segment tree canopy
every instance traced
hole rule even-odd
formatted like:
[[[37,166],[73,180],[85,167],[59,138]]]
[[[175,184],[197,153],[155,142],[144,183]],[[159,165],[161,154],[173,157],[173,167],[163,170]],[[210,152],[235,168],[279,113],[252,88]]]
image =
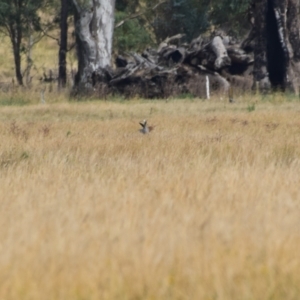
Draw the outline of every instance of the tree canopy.
[[[242,35],[248,30],[249,26],[247,19],[245,16],[250,0],[225,0],[223,1],[215,0],[116,0],[115,24],[122,24],[115,29],[113,47],[114,52],[140,51],[152,45],[157,44],[168,37],[179,33],[184,34],[183,42],[189,42],[196,37],[215,28],[222,28],[234,35]],[[59,10],[63,3],[69,2],[69,15],[74,14],[74,7],[71,1],[66,0],[62,1],[56,0],[2,0],[0,3],[0,30],[10,37],[14,57],[16,76],[18,83],[23,85],[23,78],[24,72],[21,67],[22,53],[26,52],[26,43],[28,43],[28,36],[34,32],[44,32],[43,25],[45,16],[58,20],[51,25],[60,29],[59,14]],[[78,0],[77,2],[83,7],[87,4],[87,0]],[[57,33],[57,40],[62,43],[63,39]],[[60,51],[62,53],[67,50]]]
[[[115,45],[119,45],[121,50],[133,49],[137,50],[151,39],[153,43],[157,43],[169,37],[179,33],[185,34],[185,41],[189,42],[196,37],[212,28],[220,28],[225,29],[237,37],[245,34],[249,29],[249,23],[246,15],[251,0],[226,0],[222,1],[216,0],[168,0],[164,1],[160,0],[119,0],[116,6],[117,12],[117,20],[124,19],[135,14],[140,14],[136,19],[130,19],[124,23],[124,27],[123,31],[119,29],[115,32]]]
[[[22,85],[23,83],[23,75],[21,69],[21,53],[25,51],[24,40],[28,35],[30,33],[34,31],[42,31],[42,19],[37,12],[46,12],[49,8],[53,4],[55,0],[13,0],[15,1],[7,0],[2,0],[0,3],[0,30],[10,38],[12,46],[14,58],[15,66],[16,77],[19,84]]]

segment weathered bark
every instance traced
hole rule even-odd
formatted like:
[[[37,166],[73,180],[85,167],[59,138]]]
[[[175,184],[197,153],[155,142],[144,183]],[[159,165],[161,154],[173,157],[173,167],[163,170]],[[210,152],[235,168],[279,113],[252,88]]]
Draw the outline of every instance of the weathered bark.
[[[33,38],[31,30],[28,36],[27,48],[26,59],[26,67],[24,71],[24,75],[25,81],[26,86],[30,86],[32,77],[30,75],[33,64],[32,55],[32,50],[34,43]]]
[[[214,65],[215,69],[218,70],[225,66],[229,66],[231,63],[231,61],[229,57],[228,56],[227,51],[224,45],[221,37],[217,36],[215,37],[214,37],[211,43],[211,48],[215,55],[216,55],[216,59]]]
[[[191,44],[188,52],[184,61],[194,66],[202,65],[211,70],[218,71],[225,67],[231,66],[231,59],[228,54],[226,46],[224,44],[223,39],[219,36],[214,36],[211,41],[205,44],[200,38],[194,40]]]
[[[254,32],[256,33],[254,51],[254,87],[257,81],[261,90],[265,90],[271,87],[276,90],[289,90],[298,94],[298,87],[297,78],[299,75],[298,63],[300,58],[300,51],[299,24],[298,17],[299,3],[295,0],[256,0],[254,3]]]
[[[68,0],[61,0],[61,10],[60,31],[60,35],[59,56],[59,69],[58,80],[58,84],[60,88],[64,88],[66,86],[67,78],[67,68],[66,57],[67,53],[68,33],[68,25],[67,21],[68,15]]]
[[[169,37],[160,43],[158,47],[158,52],[159,52],[164,48],[168,46],[170,42],[179,40],[179,41],[186,35],[182,34],[177,34],[177,35],[170,37]]]
[[[15,68],[15,72],[17,80],[19,85],[23,85],[23,77],[21,71],[21,58],[19,49],[18,49],[14,47],[14,56]]]
[[[79,89],[85,90],[92,88],[92,77],[94,72],[97,72],[98,76],[106,77],[108,72],[102,72],[106,69],[110,67],[111,63],[112,46],[114,25],[114,18],[115,0],[87,0],[84,8],[79,6],[76,0],[73,0],[76,9],[75,22],[77,43],[78,63],[78,72],[76,78],[76,83]]]
[[[287,15],[287,24],[288,36],[292,49],[294,56],[295,57],[293,57],[296,62],[300,62],[300,46],[299,48],[300,42],[300,38],[299,33],[300,25],[298,16],[299,10],[299,1],[293,0],[289,0],[288,5],[288,9],[286,13]]]
[[[238,44],[234,45],[225,41],[227,46],[225,46],[223,38],[219,36],[212,37],[211,41],[204,43],[203,39],[200,37],[192,41],[190,45],[182,45],[176,46],[169,43],[176,40],[178,36],[177,34],[174,39],[172,37],[160,44],[157,50],[153,49],[148,49],[143,52],[142,56],[135,54],[129,54],[121,55],[116,58],[116,68],[113,78],[108,82],[113,91],[117,91],[125,96],[130,97],[137,95],[147,98],[166,98],[187,93],[204,98],[206,97],[206,81],[208,76],[211,90],[215,92],[227,93],[231,84],[249,90],[249,82],[251,82],[251,71],[246,72],[253,64],[253,56],[240,48]],[[240,74],[234,78],[233,74]],[[241,77],[245,74],[246,80]]]
[[[19,85],[23,85],[23,78],[21,70],[21,55],[20,51],[22,38],[22,31],[20,21],[19,21],[16,23],[20,25],[14,26],[12,25],[10,29],[10,38],[12,43],[13,49],[14,60],[15,66],[15,74]]]
[[[261,86],[259,87],[263,90],[268,90],[270,87],[269,76],[267,68],[267,44],[265,23],[267,11],[266,0],[255,0],[254,11],[255,19],[254,23],[255,31],[257,34],[254,47],[254,69],[253,73],[254,77],[254,82],[253,86],[256,86],[255,82],[259,82]]]

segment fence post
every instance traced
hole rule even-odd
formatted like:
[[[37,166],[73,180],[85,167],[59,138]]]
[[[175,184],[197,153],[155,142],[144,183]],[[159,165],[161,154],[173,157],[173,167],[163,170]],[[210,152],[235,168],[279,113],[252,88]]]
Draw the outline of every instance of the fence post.
[[[206,74],[206,97],[209,101],[210,97],[210,91],[209,82],[209,78]]]

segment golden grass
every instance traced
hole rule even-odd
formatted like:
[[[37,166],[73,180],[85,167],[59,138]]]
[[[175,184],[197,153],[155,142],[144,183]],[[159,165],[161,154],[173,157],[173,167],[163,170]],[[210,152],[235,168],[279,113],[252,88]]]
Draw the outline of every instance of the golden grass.
[[[18,107],[6,106],[0,107],[0,190],[0,299],[10,300],[105,299],[219,299],[225,300],[260,299],[299,299],[300,265],[299,251],[300,247],[300,172],[300,105],[296,102],[257,103],[253,112],[247,111],[248,99],[237,104],[227,105],[217,101],[158,101],[63,103]],[[140,135],[138,121],[144,118],[157,127],[148,135]]]

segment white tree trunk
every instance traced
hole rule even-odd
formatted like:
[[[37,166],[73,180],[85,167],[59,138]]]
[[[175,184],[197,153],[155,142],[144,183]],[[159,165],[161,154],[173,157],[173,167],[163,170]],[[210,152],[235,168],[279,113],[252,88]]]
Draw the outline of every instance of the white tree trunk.
[[[78,60],[78,64],[77,85],[88,87],[87,85],[91,85],[91,76],[93,72],[109,67],[111,65],[112,45],[113,41],[114,21],[115,0],[87,0],[84,5],[80,5],[76,0],[72,0],[75,6],[77,11],[75,23],[76,27]]]
[[[114,14],[115,0],[98,0],[100,5],[96,5],[95,16],[97,44],[97,56],[98,66],[104,68],[111,65],[111,61],[112,45],[113,41],[114,21]]]

